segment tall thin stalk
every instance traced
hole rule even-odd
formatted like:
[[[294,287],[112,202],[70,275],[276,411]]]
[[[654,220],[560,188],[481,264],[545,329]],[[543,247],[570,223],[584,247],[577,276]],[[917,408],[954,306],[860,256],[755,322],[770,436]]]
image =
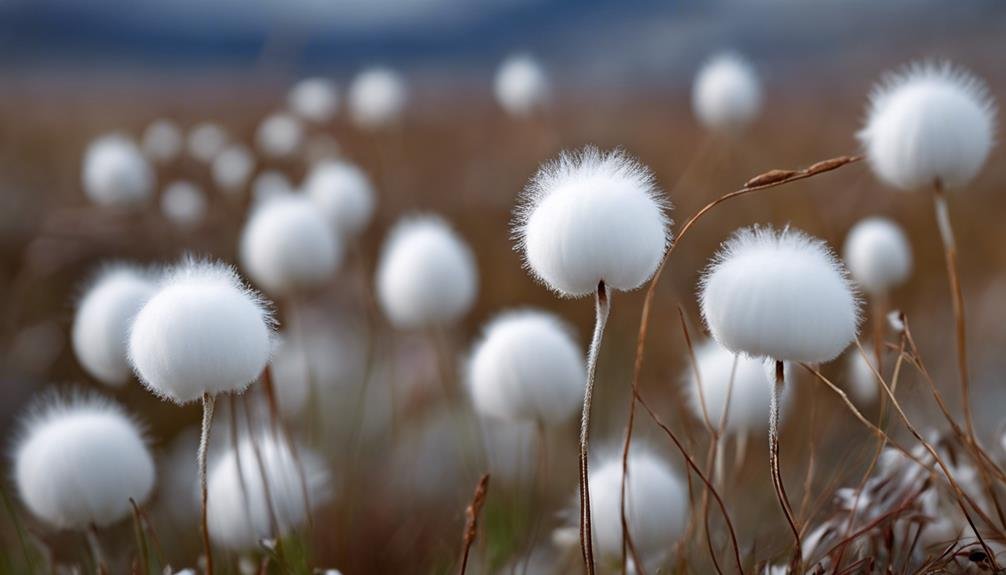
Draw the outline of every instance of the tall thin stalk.
[[[85,531],[85,535],[95,566],[96,572],[100,575],[108,575],[109,571],[106,563],[102,546],[99,539],[97,526],[92,522]]]
[[[595,296],[596,321],[588,356],[587,375],[579,438],[580,451],[579,456],[580,518],[580,541],[587,575],[593,575],[594,569],[589,488],[588,461],[589,433],[592,398],[596,377],[596,366],[611,305],[608,289],[602,280],[598,285]]]
[[[796,523],[795,517],[785,491],[779,464],[779,439],[780,401],[785,383],[784,366],[783,361],[775,361],[775,381],[770,402],[769,433],[769,451],[771,474],[777,497],[794,537],[795,543],[795,557],[802,557],[802,546],[800,530]]]
[[[203,411],[200,439],[198,450],[198,470],[201,499],[201,525],[204,550],[206,558],[206,575],[213,575],[213,566],[212,551],[208,526],[208,513],[207,460],[209,439],[215,404],[215,396],[209,393],[204,393],[202,397]]]

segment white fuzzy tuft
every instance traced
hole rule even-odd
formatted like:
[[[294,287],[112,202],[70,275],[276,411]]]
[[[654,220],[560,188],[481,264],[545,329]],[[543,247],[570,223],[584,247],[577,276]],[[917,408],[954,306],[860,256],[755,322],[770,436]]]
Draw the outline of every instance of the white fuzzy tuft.
[[[660,263],[671,236],[666,211],[669,207],[665,198],[657,188],[651,171],[621,151],[602,152],[592,146],[575,153],[563,153],[558,159],[542,166],[523,192],[514,216],[513,231],[518,250],[523,252],[526,266],[537,279],[562,297],[579,297],[593,293],[602,280],[610,288],[628,291],[638,287],[652,276]]]
[[[349,111],[352,120],[359,128],[370,129],[381,128],[397,122],[401,116],[407,101],[408,96],[405,81],[398,73],[388,68],[374,67],[363,71],[354,78],[350,87],[348,98]]]
[[[85,194],[96,204],[103,206],[124,207],[130,208],[145,204],[151,199],[154,189],[154,174],[149,164],[136,145],[129,139],[121,135],[113,134],[100,137],[88,146],[83,160],[82,181]]]
[[[553,314],[534,310],[520,310],[500,314],[485,327],[482,339],[476,343],[468,364],[468,384],[476,410],[482,414],[507,420],[540,422],[544,424],[557,425],[567,421],[582,405],[586,378],[585,359],[582,350],[573,339],[571,329]]]
[[[324,123],[330,121],[335,115],[338,109],[339,99],[336,87],[332,82],[323,78],[307,78],[296,83],[291,89],[288,95],[288,105],[293,112],[305,120],[318,123]]]
[[[724,429],[729,432],[763,430],[768,425],[770,401],[775,378],[775,361],[734,353],[724,348],[713,339],[695,348],[696,366],[689,364],[684,373],[690,408],[697,419],[704,424],[706,412],[713,428],[718,429],[729,399]],[[791,400],[793,385],[785,385],[781,414],[785,414]],[[791,364],[787,363],[785,377],[786,382],[792,382]],[[697,368],[701,379],[696,377],[695,368]],[[705,402],[705,414],[703,410],[702,398]],[[702,386],[700,395],[699,382]]]
[[[855,401],[861,405],[869,405],[875,403],[880,395],[881,385],[871,366],[876,362],[868,350],[869,360],[857,347],[850,350],[847,369],[848,383],[847,387]],[[872,344],[863,347],[867,350],[872,349]]]
[[[642,560],[648,564],[660,564],[671,552],[675,541],[683,534],[688,518],[688,493],[686,485],[667,462],[643,448],[634,448],[629,457],[628,464],[629,473],[626,488],[626,513],[631,537]],[[610,560],[620,558],[622,549],[621,492],[623,472],[620,451],[590,471],[589,484],[595,550],[600,557]]]
[[[390,232],[383,246],[376,276],[376,284],[378,299],[383,311],[394,326],[404,329],[418,328],[453,323],[470,309],[477,295],[478,279],[475,257],[466,243],[443,219],[430,214],[403,219]]]
[[[271,507],[282,536],[307,523],[309,511],[327,500],[331,494],[331,477],[322,459],[313,453],[298,446],[296,459],[285,441],[269,433],[262,433],[253,438],[244,438],[239,445],[237,454],[233,448],[222,455],[211,467],[208,479],[208,513],[210,533],[213,541],[233,551],[245,551],[258,549],[260,540],[272,537],[269,512]],[[307,508],[305,504],[303,485],[307,488]],[[265,486],[259,464],[259,457],[264,471]]]
[[[181,128],[174,121],[167,119],[160,119],[153,122],[144,130],[141,141],[141,147],[148,158],[157,163],[166,164],[176,159],[181,153],[184,142]]]
[[[331,280],[342,258],[342,244],[317,207],[307,198],[299,194],[291,194],[267,200],[258,206],[242,232],[240,251],[241,264],[252,280],[270,293],[283,295],[319,286]]]
[[[934,64],[912,64],[899,72],[888,76],[871,94],[865,125],[858,135],[870,165],[878,177],[889,185],[904,190],[913,190],[933,186],[936,181],[949,188],[964,187],[977,175],[987,159],[995,138],[996,106],[982,81],[965,70],[946,63]]]
[[[142,505],[154,487],[155,475],[154,463],[140,428],[117,404],[96,395],[76,395],[68,397],[52,394],[37,403],[26,420],[15,450],[14,476],[21,499],[32,514],[55,528],[83,530],[93,524],[103,528],[128,516],[131,510],[130,497]]]
[[[250,150],[244,146],[237,143],[228,147],[215,157],[212,166],[212,175],[214,182],[221,191],[230,194],[235,194],[241,191],[247,184],[255,168],[255,160]]]
[[[494,89],[496,100],[507,113],[516,117],[525,117],[541,109],[547,104],[550,97],[550,87],[547,75],[538,61],[526,54],[521,54],[508,57],[500,66],[495,76]]]
[[[844,247],[844,259],[853,278],[864,291],[874,295],[882,295],[903,283],[908,277],[912,268],[912,252],[911,247],[904,233],[898,225],[885,218],[874,217],[860,221],[848,233]]]
[[[700,288],[701,311],[706,324],[715,339],[728,350],[757,357],[764,356],[777,360],[801,362],[826,362],[839,355],[857,335],[860,304],[844,268],[824,242],[793,229],[774,230],[770,227],[755,226],[737,231],[722,246],[703,276]]]
[[[72,329],[72,343],[77,359],[90,375],[104,384],[116,387],[124,385],[129,379],[132,373],[128,358],[128,335],[133,318],[147,300],[155,292],[156,284],[148,273],[133,267],[122,265],[114,265],[103,270],[88,288],[77,306]]]
[[[367,175],[355,165],[342,161],[325,161],[312,168],[304,185],[304,191],[317,206],[340,235],[354,237],[360,234],[370,222],[375,206],[375,196],[373,187]]]
[[[197,400],[205,393],[241,392],[261,374],[270,357],[273,320],[268,303],[244,285],[233,268],[227,265],[187,259],[165,274],[157,292],[138,313],[132,325],[129,341],[129,357],[134,370],[144,385],[158,396],[180,404]]]
[[[196,227],[204,221],[208,210],[207,200],[200,187],[190,181],[176,181],[166,186],[161,196],[160,205],[162,214],[171,222],[179,227],[186,228]]]
[[[187,139],[187,151],[195,159],[204,163],[211,163],[226,146],[229,138],[227,132],[220,125],[210,122],[204,122],[195,126],[189,131]]]
[[[745,127],[755,120],[761,110],[762,100],[762,86],[756,71],[745,59],[734,53],[722,53],[707,61],[697,75],[693,86],[692,101],[695,114],[706,128],[719,132],[733,132]]]
[[[300,121],[292,115],[285,113],[275,113],[265,118],[259,125],[256,132],[256,147],[268,158],[283,159],[292,157],[301,149],[304,139],[304,130]]]

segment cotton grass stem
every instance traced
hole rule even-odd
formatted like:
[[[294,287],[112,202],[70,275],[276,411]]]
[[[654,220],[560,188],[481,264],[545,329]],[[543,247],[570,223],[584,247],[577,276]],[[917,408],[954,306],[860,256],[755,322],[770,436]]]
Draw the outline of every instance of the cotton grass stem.
[[[779,462],[779,427],[780,401],[785,383],[784,372],[784,363],[780,361],[775,361],[775,379],[770,404],[769,431],[769,453],[772,478],[777,497],[794,537],[795,545],[795,557],[802,557],[802,546],[800,530],[796,523],[794,515],[786,494],[781,474]]]
[[[209,439],[215,404],[215,395],[208,393],[202,395],[203,411],[200,439],[198,451],[198,470],[201,500],[201,524],[203,544],[206,560],[206,575],[213,575],[213,567],[212,550],[208,525],[208,498],[207,475],[207,464]]]
[[[105,559],[105,555],[99,538],[97,526],[92,523],[85,531],[85,535],[91,555],[95,565],[96,571],[99,575],[108,575],[109,571]]]
[[[593,391],[595,386],[597,361],[611,305],[610,295],[603,281],[599,282],[595,295],[596,321],[588,356],[587,375],[579,438],[579,456],[580,466],[579,470],[580,504],[580,534],[581,546],[587,575],[592,575],[594,571],[590,502],[588,474],[588,454],[590,419]]]

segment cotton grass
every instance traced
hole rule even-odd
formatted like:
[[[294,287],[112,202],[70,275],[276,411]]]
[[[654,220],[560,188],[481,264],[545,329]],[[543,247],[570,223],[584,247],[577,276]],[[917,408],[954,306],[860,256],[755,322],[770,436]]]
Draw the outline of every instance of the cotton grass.
[[[756,119],[761,109],[763,96],[761,82],[754,68],[738,54],[729,52],[716,55],[705,63],[695,78],[692,93],[692,106],[697,117],[706,128],[717,133],[734,133],[746,127]]]
[[[177,123],[169,119],[160,119],[153,122],[144,130],[141,140],[141,146],[145,155],[157,164],[167,164],[178,158],[181,153],[184,143],[183,132]]]
[[[129,139],[117,133],[100,137],[89,144],[83,160],[82,177],[83,189],[88,198],[97,205],[120,208],[135,208],[149,202],[153,195],[154,174],[146,159],[135,144]]]
[[[405,81],[396,71],[385,67],[372,67],[361,72],[354,78],[350,86],[348,96],[348,106],[350,118],[357,127],[367,130],[385,128],[398,122],[407,103],[408,95]]]
[[[254,171],[256,163],[254,156],[246,146],[239,144],[232,144],[226,148],[214,158],[212,166],[212,178],[217,187],[226,194],[234,195],[243,190],[248,183]]]
[[[161,211],[167,220],[179,227],[185,229],[189,229],[199,226],[205,220],[208,209],[208,203],[205,195],[200,187],[189,181],[175,181],[166,186],[162,193],[160,203]]]
[[[255,138],[257,148],[266,158],[281,159],[290,158],[299,152],[304,142],[304,128],[296,117],[290,114],[279,112],[266,117],[258,126]]]
[[[519,118],[527,117],[542,110],[547,104],[552,94],[547,74],[539,62],[527,54],[518,54],[509,57],[501,63],[496,73],[494,84],[494,91],[497,102],[510,115]]]
[[[304,191],[325,216],[336,232],[343,236],[353,238],[359,235],[371,221],[375,207],[375,194],[372,183],[366,174],[357,166],[345,161],[325,161],[314,166],[309,173],[304,184]]]
[[[315,77],[304,79],[298,82],[291,88],[287,99],[290,109],[301,118],[310,122],[321,124],[328,122],[333,118],[338,110],[339,102],[339,96],[336,86],[327,79]]]

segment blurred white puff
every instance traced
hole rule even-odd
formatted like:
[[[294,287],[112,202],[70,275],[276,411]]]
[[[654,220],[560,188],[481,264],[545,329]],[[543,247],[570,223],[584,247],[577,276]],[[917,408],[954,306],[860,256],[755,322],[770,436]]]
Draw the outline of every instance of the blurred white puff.
[[[824,242],[793,229],[774,230],[770,227],[754,226],[738,230],[724,243],[703,275],[700,287],[700,307],[705,322],[714,338],[728,350],[757,357],[764,356],[780,361],[825,362],[839,355],[857,335],[860,304],[844,268]]]
[[[338,234],[348,237],[354,237],[360,234],[370,222],[375,206],[375,194],[370,179],[359,167],[344,161],[327,161],[316,165],[309,173],[304,185],[304,191],[326,217]]]
[[[349,89],[348,100],[349,111],[351,119],[359,128],[374,129],[385,127],[396,122],[400,119],[408,98],[407,89],[404,79],[395,71],[384,67],[372,67],[361,72],[354,78]]]
[[[684,378],[691,411],[700,422],[704,422],[706,413],[714,429],[718,429],[726,407],[726,420],[724,428],[727,432],[758,431],[766,428],[769,420],[769,408],[774,382],[774,361],[732,353],[712,339],[695,348],[696,364],[685,369]],[[785,415],[795,386],[784,386],[780,414]],[[792,381],[791,367],[788,362],[785,367],[788,371],[785,375],[787,381]],[[766,369],[766,363],[771,363],[770,369]],[[705,412],[703,412],[703,398],[705,403]],[[699,377],[695,376],[698,368]],[[701,382],[701,396],[699,388]]]
[[[246,551],[258,549],[260,540],[272,537],[270,518],[270,507],[278,525],[281,535],[285,535],[306,523],[311,512],[315,507],[326,502],[331,495],[332,488],[330,475],[323,460],[311,451],[298,446],[296,458],[285,441],[270,433],[261,433],[252,438],[243,438],[239,444],[237,453],[233,448],[222,454],[211,467],[208,478],[208,526],[213,541],[232,551]],[[306,486],[306,503],[303,486]]]
[[[270,357],[273,320],[269,306],[258,294],[245,286],[233,268],[223,264],[187,259],[167,271],[156,292],[141,309],[134,320],[129,339],[129,357],[134,370],[144,385],[157,396],[180,404],[197,400],[205,393],[241,392],[261,374]]]
[[[82,181],[84,192],[92,202],[101,206],[123,207],[130,208],[145,204],[152,198],[154,189],[154,174],[149,164],[138,148],[130,139],[118,134],[100,136],[89,144],[83,160]]]
[[[882,295],[903,283],[908,277],[912,268],[912,252],[911,247],[902,229],[893,221],[878,217],[872,217],[860,221],[848,232],[844,247],[844,259],[853,278],[863,290],[873,295]]]
[[[342,258],[342,243],[316,206],[307,198],[299,194],[289,194],[263,202],[257,206],[242,232],[240,248],[241,265],[253,281],[270,293],[282,295],[317,287],[331,280]]]
[[[526,54],[512,55],[502,62],[496,73],[494,85],[494,89],[496,100],[507,113],[516,117],[525,117],[541,109],[547,104],[550,97],[550,87],[547,75],[538,61]]]
[[[695,114],[706,128],[719,132],[731,132],[745,127],[756,119],[761,109],[762,101],[762,85],[755,69],[739,55],[734,53],[721,53],[708,60],[699,71],[694,81],[692,93],[692,103]]]
[[[672,550],[674,542],[683,534],[688,517],[688,491],[685,483],[666,461],[644,448],[635,448],[629,453],[626,492],[626,514],[630,534],[642,561],[652,566],[665,560]],[[620,558],[622,548],[621,491],[623,472],[621,452],[605,459],[590,472],[589,484],[593,530],[598,556],[608,559]]]
[[[848,379],[848,388],[854,400],[861,405],[869,405],[875,403],[879,396],[881,386],[874,372],[875,366],[875,361],[872,355],[865,355],[857,348],[850,349],[847,369]],[[872,344],[869,346],[863,345],[866,350],[872,349]]]
[[[240,144],[234,144],[227,147],[214,158],[212,166],[212,176],[215,184],[222,191],[229,194],[239,193],[247,184],[255,168],[255,158],[248,148]]]
[[[294,189],[292,184],[287,176],[280,172],[272,170],[267,170],[256,176],[252,183],[251,188],[253,204],[260,204],[275,198],[293,193]]]
[[[141,146],[147,157],[157,163],[168,163],[178,158],[181,153],[184,144],[182,131],[178,124],[169,119],[160,119],[153,122],[144,130],[141,141]]]
[[[573,339],[571,328],[553,314],[535,310],[520,310],[501,313],[484,328],[482,337],[475,345],[468,363],[467,376],[469,388],[476,411],[484,415],[506,420],[538,422],[549,425],[558,425],[568,420],[582,406],[586,377],[585,358],[582,350]]]
[[[72,329],[72,344],[77,359],[88,373],[103,384],[115,387],[125,385],[132,373],[128,358],[128,337],[133,318],[157,287],[149,272],[127,265],[113,265],[104,269],[87,288],[77,306]]]
[[[273,385],[279,410],[284,417],[293,418],[303,413],[307,405],[311,390],[311,383],[314,376],[312,372],[307,351],[299,338],[295,335],[288,332],[276,337],[276,343],[270,367],[272,373]]]
[[[858,135],[869,163],[876,175],[887,184],[903,190],[912,190],[932,186],[938,180],[949,189],[966,186],[978,173],[984,164],[994,143],[995,133],[996,106],[983,82],[969,72],[948,63],[936,64],[912,64],[885,78],[871,93],[865,125]]]
[[[228,136],[224,128],[213,122],[204,122],[194,126],[188,133],[187,142],[188,153],[196,160],[206,163],[212,162],[228,143]]]
[[[304,130],[302,125],[296,117],[286,113],[275,113],[265,118],[259,125],[256,132],[256,146],[266,157],[280,159],[292,158],[301,148],[304,140]]]
[[[291,110],[300,117],[310,122],[323,123],[330,121],[335,115],[338,109],[339,99],[336,87],[331,81],[323,78],[306,78],[296,83],[288,93],[288,104]]]
[[[593,293],[602,281],[610,288],[629,291],[636,288],[651,277],[660,263],[670,238],[667,200],[656,186],[651,171],[621,151],[602,152],[592,146],[575,153],[563,152],[559,158],[542,166],[523,192],[514,214],[513,233],[528,268],[536,278],[560,296],[579,297]]]
[[[166,186],[162,193],[160,204],[162,214],[171,222],[179,227],[186,228],[196,227],[204,221],[208,210],[207,200],[201,188],[190,181],[175,181]]]
[[[381,252],[376,277],[377,296],[384,313],[395,327],[403,329],[419,328],[453,323],[469,310],[477,296],[478,280],[475,257],[466,243],[443,219],[432,214],[405,218],[397,223],[388,235]]]
[[[52,394],[43,398],[29,411],[15,449],[14,476],[21,499],[33,515],[55,528],[83,530],[93,524],[102,528],[129,516],[131,498],[141,505],[152,491],[155,479],[154,463],[139,425],[116,404],[100,396],[92,395],[63,396]]]

